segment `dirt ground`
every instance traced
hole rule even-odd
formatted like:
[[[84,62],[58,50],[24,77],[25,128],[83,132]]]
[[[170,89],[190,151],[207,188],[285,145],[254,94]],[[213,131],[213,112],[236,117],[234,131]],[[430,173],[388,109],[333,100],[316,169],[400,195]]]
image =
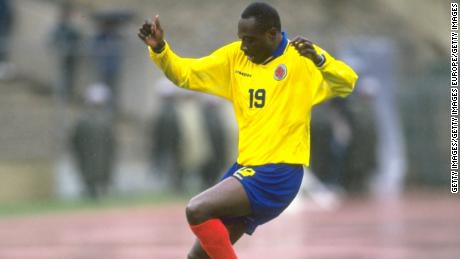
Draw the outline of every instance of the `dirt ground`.
[[[423,258],[460,258],[460,204],[458,195],[424,193],[409,195],[399,202],[378,202],[368,199],[345,199],[338,208],[333,210],[320,209],[307,199],[298,204],[295,210],[290,210],[271,222],[258,228],[253,236],[244,236],[235,247],[240,258],[245,259],[254,258],[259,259],[354,258],[390,258],[418,259]],[[159,207],[127,208],[49,214],[14,218],[0,219],[0,259],[142,259],[153,258],[168,259],[185,258],[193,237],[186,224],[182,203]]]

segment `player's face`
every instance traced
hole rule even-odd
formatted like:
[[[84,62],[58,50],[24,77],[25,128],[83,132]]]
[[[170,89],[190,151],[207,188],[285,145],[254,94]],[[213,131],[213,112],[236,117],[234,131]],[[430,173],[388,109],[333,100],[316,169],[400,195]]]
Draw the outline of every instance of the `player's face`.
[[[273,52],[276,48],[276,33],[270,30],[265,32],[261,30],[256,22],[255,18],[251,17],[252,18],[244,19],[244,18],[239,21],[238,28],[238,36],[242,41],[241,45],[241,49],[245,54],[249,60],[257,64],[263,63],[266,59],[270,57]]]

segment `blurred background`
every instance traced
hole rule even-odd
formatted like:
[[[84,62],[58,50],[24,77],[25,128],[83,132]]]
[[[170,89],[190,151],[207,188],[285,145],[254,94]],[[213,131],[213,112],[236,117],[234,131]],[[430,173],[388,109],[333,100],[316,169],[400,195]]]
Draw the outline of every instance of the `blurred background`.
[[[231,105],[223,100],[182,90],[172,86],[150,60],[146,48],[137,37],[138,26],[158,13],[167,39],[175,51],[182,56],[201,57],[237,38],[237,22],[242,11],[249,1],[173,0],[97,0],[0,0],[0,214],[11,218],[51,207],[59,208],[78,203],[96,207],[128,200],[127,205],[141,201],[150,205],[161,202],[184,204],[189,197],[215,182],[237,157],[237,131]],[[275,6],[280,14],[283,29],[291,39],[298,35],[305,36],[352,66],[361,75],[356,90],[348,99],[334,99],[315,108],[312,123],[312,165],[301,194],[321,208],[334,209],[344,200],[369,197],[397,200],[413,193],[449,197],[449,115],[448,66],[450,1],[440,0],[307,0],[267,1]]]

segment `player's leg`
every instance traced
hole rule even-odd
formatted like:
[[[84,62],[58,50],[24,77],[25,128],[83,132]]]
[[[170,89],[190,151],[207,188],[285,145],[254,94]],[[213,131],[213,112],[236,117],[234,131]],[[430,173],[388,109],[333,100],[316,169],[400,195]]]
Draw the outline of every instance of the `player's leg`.
[[[188,203],[186,210],[186,214],[189,224],[195,225],[200,224],[210,219],[216,218],[245,216],[251,213],[250,203],[243,186],[235,177],[229,177],[194,197]]]
[[[250,203],[243,185],[235,178],[229,177],[191,199],[186,209],[186,216],[192,230],[199,240],[203,248],[211,258],[227,259],[228,258],[236,258],[236,255],[231,244],[228,231],[220,219],[224,217],[236,217],[249,215],[251,211]]]
[[[229,225],[225,225],[228,231],[230,236],[230,240],[232,244],[236,243],[242,236],[246,231],[247,227],[248,226],[242,221],[237,223]],[[189,259],[210,259],[210,258],[202,247],[198,239],[196,239],[187,257]]]

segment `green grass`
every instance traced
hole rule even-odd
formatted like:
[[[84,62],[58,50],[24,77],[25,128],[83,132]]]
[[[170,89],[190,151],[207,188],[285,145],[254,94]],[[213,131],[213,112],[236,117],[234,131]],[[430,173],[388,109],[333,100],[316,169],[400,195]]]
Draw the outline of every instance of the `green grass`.
[[[0,204],[0,218],[26,217],[46,214],[65,213],[80,211],[103,210],[107,209],[122,208],[145,207],[150,207],[161,206],[169,204],[185,204],[188,198],[188,195],[180,195],[168,193],[149,193],[151,194],[146,194],[126,196],[111,196],[95,200],[88,199],[68,200],[52,200],[28,202],[21,202],[4,204]]]

